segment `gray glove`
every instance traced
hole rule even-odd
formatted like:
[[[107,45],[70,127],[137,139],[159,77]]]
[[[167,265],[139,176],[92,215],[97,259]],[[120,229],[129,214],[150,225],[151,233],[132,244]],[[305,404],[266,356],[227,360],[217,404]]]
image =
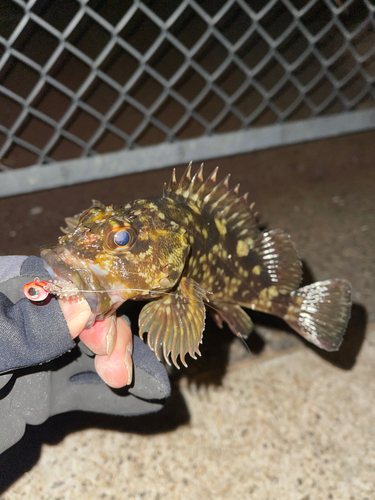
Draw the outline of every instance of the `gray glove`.
[[[95,370],[93,353],[82,343],[72,344],[56,300],[43,307],[43,312],[23,297],[23,285],[37,276],[44,280],[49,277],[43,267],[41,259],[33,257],[13,257],[13,270],[9,272],[9,258],[4,266],[4,258],[0,258],[0,329],[0,344],[3,355],[0,359],[8,371],[0,375],[0,454],[15,443],[24,435],[26,424],[39,425],[53,415],[75,410],[130,416],[158,411],[163,407],[164,401],[170,394],[170,386],[168,377],[164,367],[156,358],[153,352],[136,336],[133,340],[133,381],[130,386],[119,390],[112,390],[100,379]],[[43,346],[49,343],[38,359],[38,346],[43,350]],[[55,334],[61,330],[60,339],[54,344]],[[43,318],[39,332],[37,329],[39,318]],[[60,354],[64,354],[50,361],[46,361]],[[7,342],[9,346],[9,354],[7,359]],[[7,272],[2,271],[2,263]],[[10,370],[8,366],[16,368],[22,368]]]
[[[55,360],[38,367],[22,369],[0,376],[0,454],[15,443],[24,435],[26,424],[38,425],[47,420],[50,416],[74,410],[79,410],[127,416],[136,415],[158,411],[163,407],[165,398],[170,395],[170,384],[165,370],[148,347],[140,338],[134,337],[133,367],[133,384],[127,388],[114,391],[103,382],[95,371],[94,356],[86,353],[87,348],[82,349],[78,346],[71,352]]]

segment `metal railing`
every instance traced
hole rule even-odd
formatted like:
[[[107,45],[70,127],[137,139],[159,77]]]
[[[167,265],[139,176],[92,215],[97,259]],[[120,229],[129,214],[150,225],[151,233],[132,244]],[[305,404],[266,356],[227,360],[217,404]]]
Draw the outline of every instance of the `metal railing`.
[[[162,166],[170,164],[175,144],[194,146],[196,138],[210,138],[220,134],[252,132],[259,127],[275,127],[291,122],[307,120],[375,108],[375,6],[368,0],[268,0],[209,0],[199,2],[192,0],[161,1],[95,0],[1,0],[0,5],[0,183],[4,197],[14,171],[19,187],[10,189],[10,194],[50,187],[42,182],[52,164],[82,157],[92,157],[116,151],[140,150],[158,144],[164,145]],[[93,171],[92,177],[86,160],[84,180],[118,174],[121,170]],[[79,181],[65,178],[61,169],[54,168],[54,186]],[[364,128],[374,127],[374,118],[366,113]],[[361,120],[357,116],[355,129],[353,120],[350,130],[361,130]],[[40,176],[30,183],[32,169]],[[147,159],[147,167],[158,166]],[[41,164],[38,171],[31,165]]]

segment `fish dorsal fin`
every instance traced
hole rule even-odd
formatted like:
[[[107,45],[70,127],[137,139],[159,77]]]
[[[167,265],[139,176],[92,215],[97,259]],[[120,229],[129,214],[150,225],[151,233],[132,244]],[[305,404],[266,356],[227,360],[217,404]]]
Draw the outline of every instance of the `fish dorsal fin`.
[[[239,197],[239,184],[232,189],[229,189],[229,175],[219,182],[217,182],[217,178],[218,166],[205,180],[203,177],[203,163],[199,168],[195,174],[191,177],[191,169],[192,165],[191,162],[178,182],[174,169],[170,182],[164,186],[164,196],[181,201],[190,205],[194,205],[199,209],[208,213],[223,224],[238,237],[255,239],[262,237],[257,224],[256,215],[253,211],[254,204],[249,206],[247,202],[248,193]]]
[[[286,294],[295,291],[299,286],[302,276],[302,267],[301,262],[293,243],[288,234],[279,229],[262,232],[262,238],[254,243],[253,250],[261,259],[259,266],[259,275],[263,278],[264,286],[272,287],[273,286],[281,293]],[[253,267],[254,273],[256,268]]]

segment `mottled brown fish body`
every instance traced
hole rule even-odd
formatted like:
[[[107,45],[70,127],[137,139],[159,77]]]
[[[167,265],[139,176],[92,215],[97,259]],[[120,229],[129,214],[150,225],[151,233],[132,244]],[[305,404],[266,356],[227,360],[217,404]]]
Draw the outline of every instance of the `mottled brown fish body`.
[[[140,335],[147,333],[147,342],[159,358],[163,355],[168,364],[172,361],[178,368],[177,358],[184,366],[186,353],[195,358],[198,353],[204,328],[206,304],[219,327],[225,321],[235,334],[246,337],[252,329],[251,319],[242,307],[274,314],[282,318],[305,338],[328,351],[339,348],[350,314],[351,299],[350,284],[343,280],[330,280],[298,289],[301,279],[301,261],[289,236],[281,230],[263,232],[259,230],[254,212],[247,202],[247,195],[239,196],[237,186],[231,191],[228,186],[229,176],[221,182],[216,181],[217,168],[204,180],[202,166],[192,178],[190,166],[178,182],[174,173],[162,196],[149,199],[136,200],[122,207],[105,207],[98,202],[90,209],[75,217],[67,219],[68,229],[55,248],[41,252],[52,275],[62,282],[79,283],[97,319],[113,313],[122,302],[129,299],[154,299],[141,310],[139,321]]]
[[[256,251],[249,248],[244,252],[243,245],[239,245],[239,253],[235,234],[230,230],[224,230],[226,220],[214,217],[206,211],[203,211],[196,207],[194,211],[184,199],[177,202],[170,198],[156,198],[152,201],[160,208],[158,212],[186,229],[187,239],[190,245],[190,251],[184,271],[184,275],[197,281],[203,289],[209,292],[210,302],[223,301],[228,303],[239,304],[245,307],[254,309],[253,305],[257,304],[262,311],[270,312],[273,307],[279,316],[286,312],[291,298],[288,293],[276,302],[274,300],[279,294],[275,286],[266,287],[266,282],[264,274],[259,264],[260,260]]]

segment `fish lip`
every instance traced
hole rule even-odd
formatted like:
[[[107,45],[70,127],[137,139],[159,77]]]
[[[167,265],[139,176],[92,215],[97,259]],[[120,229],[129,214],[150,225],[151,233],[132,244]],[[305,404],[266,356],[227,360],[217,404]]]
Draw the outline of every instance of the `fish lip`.
[[[88,265],[78,257],[65,247],[54,247],[50,249],[43,246],[40,254],[45,263],[45,267],[53,279],[73,284],[87,301],[93,313],[100,314],[109,308],[110,299],[107,293],[103,293],[103,288],[94,273],[92,273]]]

